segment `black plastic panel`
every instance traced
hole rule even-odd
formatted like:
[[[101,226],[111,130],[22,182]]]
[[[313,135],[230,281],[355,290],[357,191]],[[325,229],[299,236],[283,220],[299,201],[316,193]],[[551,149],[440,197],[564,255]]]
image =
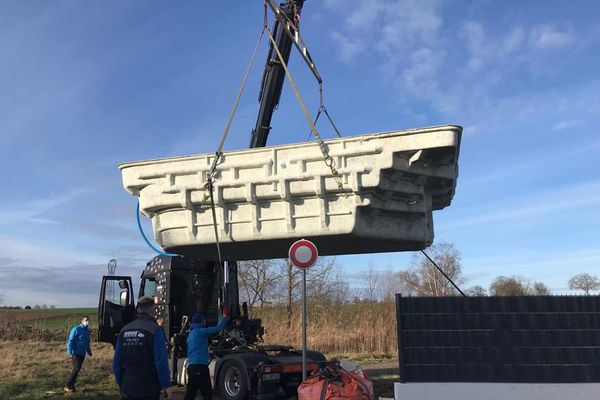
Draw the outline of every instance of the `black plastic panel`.
[[[535,296],[513,297],[403,297],[396,295],[401,382],[472,382],[563,383],[600,382],[600,296]]]

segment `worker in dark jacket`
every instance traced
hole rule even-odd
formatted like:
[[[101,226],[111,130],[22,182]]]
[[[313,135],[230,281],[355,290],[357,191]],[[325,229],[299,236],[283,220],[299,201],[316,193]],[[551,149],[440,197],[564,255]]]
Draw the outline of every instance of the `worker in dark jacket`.
[[[116,346],[113,362],[113,369],[122,399],[131,400],[158,400],[162,391],[166,398],[171,398],[170,379],[166,339],[163,331],[154,319],[154,302],[152,297],[143,297],[138,300],[136,311],[137,311],[137,319],[125,326],[120,332]]]
[[[89,316],[83,316],[79,325],[75,326],[71,331],[66,345],[67,353],[72,363],[72,371],[69,377],[67,384],[64,389],[66,393],[75,391],[75,382],[85,359],[86,353],[92,357],[92,353],[90,345],[90,338],[88,326],[89,324]]]
[[[188,351],[188,369],[187,367],[188,379],[184,400],[195,400],[198,390],[200,391],[204,400],[212,400],[212,386],[208,366],[209,362],[208,339],[209,336],[217,333],[223,329],[228,321],[229,309],[223,308],[223,315],[216,326],[207,328],[203,314],[197,313],[192,316],[191,329],[187,339]]]

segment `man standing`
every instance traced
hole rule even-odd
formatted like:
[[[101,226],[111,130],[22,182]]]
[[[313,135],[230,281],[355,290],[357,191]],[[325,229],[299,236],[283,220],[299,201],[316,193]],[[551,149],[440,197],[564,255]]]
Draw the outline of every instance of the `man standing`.
[[[83,316],[80,324],[72,328],[66,345],[68,357],[69,357],[72,363],[72,371],[69,377],[67,384],[64,388],[65,392],[71,392],[75,391],[75,382],[85,359],[86,353],[92,357],[92,353],[90,345],[90,338],[88,326],[89,324],[89,316]]]
[[[154,319],[154,302],[152,297],[143,297],[138,300],[136,309],[138,318],[121,329],[115,349],[113,364],[113,369],[122,399],[131,400],[159,400],[161,390],[166,399],[171,397],[170,380],[166,339],[163,331]]]
[[[204,400],[212,400],[212,388],[208,366],[209,362],[208,341],[209,336],[217,333],[222,330],[228,321],[228,309],[224,308],[222,317],[216,326],[212,327],[205,327],[206,323],[202,314],[197,313],[192,316],[191,329],[187,339],[188,349],[188,369],[187,367],[188,379],[184,400],[194,400],[199,389]]]

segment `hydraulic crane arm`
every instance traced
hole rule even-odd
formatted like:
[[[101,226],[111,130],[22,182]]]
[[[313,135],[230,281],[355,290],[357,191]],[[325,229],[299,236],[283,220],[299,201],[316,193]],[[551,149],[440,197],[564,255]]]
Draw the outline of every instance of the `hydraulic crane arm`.
[[[273,113],[279,102],[285,77],[285,71],[279,60],[272,43],[269,48],[265,69],[263,74],[259,99],[260,107],[255,127],[252,132],[250,144],[249,148],[262,147],[266,146],[268,136],[271,128],[270,125]],[[273,34],[278,47],[287,65],[290,56],[293,40],[285,29],[285,25],[281,23],[279,18],[275,18],[273,28]],[[284,4],[279,7],[281,11],[297,28],[300,14],[304,0],[286,0]]]

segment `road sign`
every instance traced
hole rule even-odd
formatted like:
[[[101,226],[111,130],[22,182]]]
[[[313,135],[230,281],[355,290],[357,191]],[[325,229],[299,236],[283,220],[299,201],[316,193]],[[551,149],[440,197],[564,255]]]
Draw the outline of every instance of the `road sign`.
[[[293,243],[290,247],[288,254],[290,262],[295,266],[302,270],[302,378],[304,382],[307,377],[306,363],[307,351],[307,332],[306,328],[307,324],[306,283],[306,272],[316,261],[318,257],[318,253],[317,248],[313,242],[304,239],[302,239]]]
[[[293,243],[290,247],[288,254],[290,260],[293,265],[299,268],[304,270],[310,268],[316,261],[318,257],[318,253],[317,248],[313,242],[304,239],[302,239]]]

